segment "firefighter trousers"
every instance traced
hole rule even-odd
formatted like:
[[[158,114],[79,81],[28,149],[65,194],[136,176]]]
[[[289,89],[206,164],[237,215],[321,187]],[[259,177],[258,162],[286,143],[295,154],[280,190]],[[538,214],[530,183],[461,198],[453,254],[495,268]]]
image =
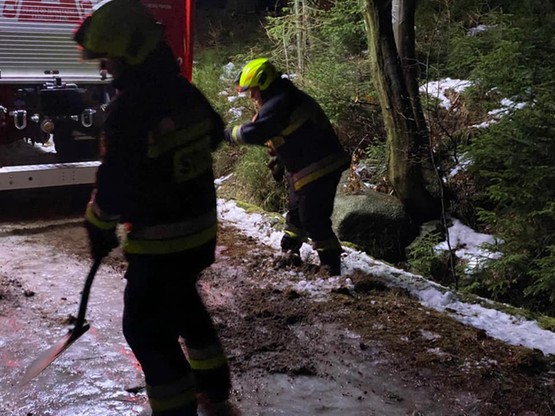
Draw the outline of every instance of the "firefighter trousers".
[[[331,218],[333,211],[336,192],[342,172],[338,171],[327,175],[306,185],[298,191],[294,189],[290,174],[287,175],[288,183],[288,212],[286,216],[286,230],[280,246],[285,250],[298,251],[307,235],[312,241],[313,246],[318,252],[321,264],[329,267],[331,276],[340,274],[340,262],[341,246],[332,228]]]
[[[228,363],[211,318],[198,292],[196,285],[200,271],[187,272],[187,259],[179,255],[165,256],[152,256],[128,255],[128,268],[125,275],[127,281],[124,296],[123,333],[135,356],[141,365],[145,378],[150,406],[155,416],[184,416],[197,415],[196,394],[202,393],[210,402],[222,402],[228,399],[231,386]]]

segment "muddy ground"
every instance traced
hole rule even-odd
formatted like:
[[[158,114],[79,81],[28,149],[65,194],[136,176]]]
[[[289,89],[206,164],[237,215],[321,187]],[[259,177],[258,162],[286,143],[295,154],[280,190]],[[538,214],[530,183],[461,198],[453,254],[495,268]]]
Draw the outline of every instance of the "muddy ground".
[[[542,416],[555,415],[555,362],[540,352],[508,345],[489,337],[482,331],[464,325],[445,315],[424,307],[403,290],[390,288],[377,277],[360,273],[351,276],[355,289],[337,289],[324,298],[314,299],[289,289],[267,284],[293,271],[302,273],[306,280],[318,279],[320,272],[312,265],[294,266],[278,260],[274,251],[226,224],[220,225],[217,263],[203,274],[200,285],[207,304],[212,312],[230,359],[234,382],[234,400],[244,415],[419,415]],[[10,211],[6,198],[2,198],[0,250],[8,250],[8,237],[22,235],[30,246],[47,244],[70,257],[89,262],[85,235],[80,225],[78,210],[85,194],[78,190],[72,199],[60,204],[61,196],[48,196],[48,201],[57,200],[58,210],[42,209],[38,216],[39,204],[33,202],[34,209]],[[16,316],[24,304],[27,317],[38,311],[33,304],[41,299],[11,271],[0,273],[0,317]],[[102,266],[117,274],[125,269],[125,260],[117,250]],[[333,387],[338,396],[317,389],[324,381]],[[32,319],[42,323],[52,319],[43,308],[42,315]],[[59,221],[35,225],[45,217]],[[3,362],[0,371],[9,373]],[[287,385],[278,389],[285,377]],[[344,405],[337,397],[343,397],[347,400]],[[27,412],[28,416],[42,414]],[[142,387],[138,381],[136,392]]]

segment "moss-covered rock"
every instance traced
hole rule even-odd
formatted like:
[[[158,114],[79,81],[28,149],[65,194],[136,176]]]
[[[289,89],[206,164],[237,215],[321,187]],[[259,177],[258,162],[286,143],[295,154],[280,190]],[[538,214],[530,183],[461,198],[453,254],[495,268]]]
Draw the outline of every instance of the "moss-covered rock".
[[[415,237],[416,231],[399,200],[387,194],[371,191],[367,191],[359,195],[337,195],[332,221],[339,240],[352,242],[372,256],[390,262],[396,262],[405,259],[404,249]]]

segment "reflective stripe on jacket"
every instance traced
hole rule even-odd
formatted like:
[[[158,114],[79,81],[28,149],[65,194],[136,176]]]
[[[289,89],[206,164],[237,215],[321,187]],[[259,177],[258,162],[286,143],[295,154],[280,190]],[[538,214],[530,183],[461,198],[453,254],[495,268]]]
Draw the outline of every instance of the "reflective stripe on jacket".
[[[128,253],[135,254],[167,254],[174,253],[199,247],[216,238],[217,230],[217,212],[214,210],[200,217],[177,223],[170,223],[148,226],[135,226],[132,224],[127,225],[128,232],[126,241],[123,246],[124,250]]]
[[[123,245],[125,252],[131,254],[162,255],[194,250],[199,264],[205,267],[213,261],[213,247],[217,229],[216,202],[211,153],[223,139],[223,122],[200,91],[181,77],[159,79],[153,83],[151,74],[145,74],[146,79],[137,79],[127,85],[110,106],[105,126],[106,154],[98,171],[96,201],[98,207],[126,224],[127,238]]]
[[[304,186],[328,174],[339,170],[343,171],[349,166],[350,160],[349,156],[346,153],[342,152],[340,153],[332,154],[316,162],[309,165],[296,173],[292,174],[293,185],[296,191],[300,190]]]
[[[211,141],[210,134],[212,127],[210,120],[202,120],[195,123],[191,123],[187,114],[163,118],[149,134],[147,155],[154,166],[171,166],[171,178],[176,187],[176,191],[183,186],[187,187],[188,183],[196,181],[206,181],[206,172],[211,179],[212,160],[211,153]],[[168,254],[188,250],[199,247],[216,238],[217,228],[217,216],[216,209],[210,206],[206,206],[199,216],[188,218],[184,221],[147,225],[129,224],[127,239],[123,246],[125,252],[133,254]]]
[[[270,88],[257,116],[252,121],[232,128],[232,139],[242,143],[263,145],[269,141],[275,152],[290,174],[296,175],[298,182],[295,186],[297,190],[317,179],[332,172],[345,170],[349,166],[350,158],[341,145],[337,136],[323,110],[311,97],[297,88],[288,79],[281,79],[274,82]]]

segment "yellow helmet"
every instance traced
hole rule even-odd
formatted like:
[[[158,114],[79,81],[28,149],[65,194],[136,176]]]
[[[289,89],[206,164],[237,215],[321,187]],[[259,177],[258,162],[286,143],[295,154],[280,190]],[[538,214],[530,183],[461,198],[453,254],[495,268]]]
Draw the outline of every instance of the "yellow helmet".
[[[276,69],[272,63],[266,58],[258,58],[247,63],[239,75],[238,90],[242,92],[246,91],[250,88],[258,87],[262,91],[267,89],[275,79],[279,78],[281,74]]]
[[[163,38],[163,27],[154,18],[143,4],[138,0],[106,0],[96,5],[91,15],[87,17],[75,32],[74,39],[83,49],[83,59],[112,58],[122,58],[130,65],[141,64]]]

